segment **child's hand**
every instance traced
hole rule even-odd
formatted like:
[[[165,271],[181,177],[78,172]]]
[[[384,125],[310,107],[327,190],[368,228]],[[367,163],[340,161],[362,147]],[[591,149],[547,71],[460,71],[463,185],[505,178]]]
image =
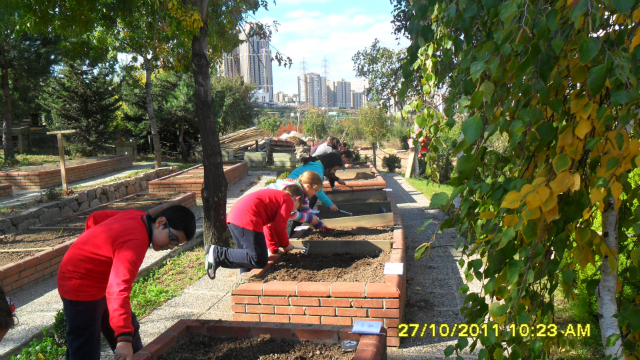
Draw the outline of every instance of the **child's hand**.
[[[313,217],[311,223],[312,225],[316,225],[319,221],[318,217],[314,216]]]
[[[337,181],[340,185],[346,185],[345,181],[341,179]]]
[[[283,248],[283,251],[286,253],[292,250],[293,250],[293,246],[290,242],[289,245],[287,247]]]
[[[331,211],[336,212],[339,210],[338,207],[334,204],[332,204],[330,208]]]

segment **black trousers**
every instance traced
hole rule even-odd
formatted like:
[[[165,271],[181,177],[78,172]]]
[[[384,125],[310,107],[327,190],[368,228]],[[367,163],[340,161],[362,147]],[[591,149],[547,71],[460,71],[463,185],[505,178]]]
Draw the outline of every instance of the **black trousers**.
[[[295,233],[294,229],[299,226],[303,224],[302,223],[297,221],[292,221],[292,225],[290,230],[289,231],[289,236],[291,237]],[[309,199],[309,206],[312,210],[314,208],[318,200],[317,196],[315,195],[310,198]]]
[[[250,271],[251,269],[264,268],[268,262],[268,251],[264,234],[265,233],[253,231],[233,224],[227,224],[232,236],[236,249],[227,248],[216,246],[214,256],[216,264],[224,268],[239,268],[241,273]]]
[[[101,352],[101,340],[100,333],[104,336],[110,348],[115,351],[117,343],[114,331],[111,327],[109,321],[109,313],[106,300],[106,297],[92,301],[79,301],[69,300],[62,297],[63,306],[67,324],[66,332],[67,336],[67,348],[65,356],[65,360],[99,360]],[[134,334],[132,346],[134,353],[140,351],[143,347],[139,332],[140,326],[134,313],[132,311],[132,323],[134,330]]]

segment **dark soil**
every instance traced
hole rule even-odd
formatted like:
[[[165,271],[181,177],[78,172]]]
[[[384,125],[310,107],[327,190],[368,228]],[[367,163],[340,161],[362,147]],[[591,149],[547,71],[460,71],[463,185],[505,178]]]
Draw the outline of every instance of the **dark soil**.
[[[286,339],[261,338],[243,339],[231,339],[214,337],[206,334],[188,333],[181,339],[167,352],[158,358],[162,360],[305,360],[309,359],[318,360],[349,360],[354,358],[354,352],[343,353],[339,344],[318,344],[305,341],[299,342]]]
[[[35,229],[24,231],[18,234],[6,235],[0,238],[0,249],[46,248],[55,246],[76,238],[83,232],[87,217],[93,212],[104,210],[118,210],[137,209],[146,211],[154,207],[171,200],[177,197],[181,193],[159,193],[157,194],[145,194],[115,203],[88,210],[81,215],[68,219],[63,219],[56,222],[43,225],[49,228],[54,227],[59,227],[62,229],[48,230],[39,230]],[[39,250],[16,252],[0,252],[0,266],[12,263],[31,256],[46,249]]]
[[[262,282],[273,281],[281,281],[334,282],[338,281],[345,282],[385,282],[384,264],[389,261],[390,252],[384,252],[376,257],[372,257],[364,255],[345,254],[327,255],[306,255],[299,253],[291,253],[281,256],[280,261],[272,265],[267,276],[258,280]]]
[[[307,230],[305,234],[302,238],[304,240],[391,240],[393,236],[392,232],[394,227],[379,227],[369,228],[359,227],[355,228],[351,227],[346,227],[344,228],[340,227],[333,231],[315,231]]]

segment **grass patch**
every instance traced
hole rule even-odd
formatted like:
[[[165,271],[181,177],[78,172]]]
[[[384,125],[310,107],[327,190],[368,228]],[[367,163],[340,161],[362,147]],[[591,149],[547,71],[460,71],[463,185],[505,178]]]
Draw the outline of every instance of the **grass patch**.
[[[94,183],[90,185],[77,185],[72,187],[73,190],[92,189],[98,186],[109,184],[123,180],[133,178],[137,176],[155,170],[151,167],[146,169],[137,170],[125,175],[117,176],[100,182]]]
[[[133,284],[133,288],[130,296],[132,309],[140,319],[172,298],[178,296],[182,291],[205,275],[204,267],[202,265],[204,261],[204,252],[202,246],[197,246],[190,250],[186,251],[174,258],[166,261],[162,267],[156,269]]]
[[[424,178],[420,178],[416,179],[414,178],[410,178],[406,179],[415,189],[423,193],[427,199],[431,199],[431,198],[435,193],[444,192],[451,196],[452,190],[453,192],[453,187],[448,185],[443,184],[439,184],[433,181],[428,180]]]

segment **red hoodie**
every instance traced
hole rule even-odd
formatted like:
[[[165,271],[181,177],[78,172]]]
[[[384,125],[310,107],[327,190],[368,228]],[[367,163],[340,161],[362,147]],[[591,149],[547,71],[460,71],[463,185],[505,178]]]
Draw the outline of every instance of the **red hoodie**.
[[[57,281],[59,294],[66,299],[78,301],[91,301],[100,299],[106,295],[107,304],[110,316],[110,324],[115,333],[116,337],[132,335],[134,330],[131,321],[130,295],[134,281],[150,244],[147,226],[143,218],[146,212],[138,210],[127,210],[123,211],[98,211],[91,214],[86,221],[85,232],[81,234],[65,254],[58,271]]]
[[[244,196],[235,202],[227,216],[227,222],[253,231],[264,233],[268,248],[273,252],[278,249],[278,245],[285,247],[289,245],[289,241],[287,233],[287,223],[293,209],[293,201],[288,193],[280,190],[270,189],[262,189]]]

